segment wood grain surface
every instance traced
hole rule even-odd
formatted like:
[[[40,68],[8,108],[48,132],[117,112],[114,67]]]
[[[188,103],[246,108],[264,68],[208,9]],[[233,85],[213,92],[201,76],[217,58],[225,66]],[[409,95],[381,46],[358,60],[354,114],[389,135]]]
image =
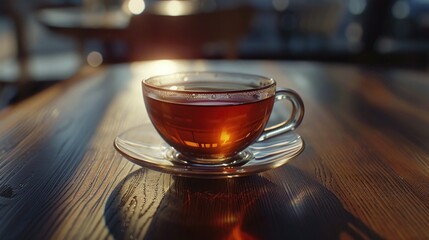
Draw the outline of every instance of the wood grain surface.
[[[85,70],[79,76],[61,83],[18,105],[9,108],[0,113],[0,239],[429,239],[429,73],[393,69],[373,69],[347,65],[332,65],[304,62],[253,61],[172,61],[162,60],[110,66],[94,70]],[[280,87],[292,88],[301,94],[307,109],[302,125],[296,130],[304,139],[306,147],[303,153],[283,166],[254,176],[221,180],[207,180],[176,177],[139,167],[123,158],[113,147],[113,140],[120,133],[132,127],[149,122],[144,108],[140,80],[153,75],[186,70],[213,70],[252,73],[274,77]]]

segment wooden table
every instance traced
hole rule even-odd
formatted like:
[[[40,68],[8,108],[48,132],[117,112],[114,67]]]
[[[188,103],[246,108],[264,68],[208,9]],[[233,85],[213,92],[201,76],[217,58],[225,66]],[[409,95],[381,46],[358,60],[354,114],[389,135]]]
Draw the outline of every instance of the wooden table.
[[[304,62],[250,61],[171,61],[163,60],[111,66],[92,71],[84,71],[80,76],[61,83],[18,105],[5,110],[0,115],[0,239],[143,239],[292,239],[296,238],[333,239],[429,239],[429,88],[428,73],[391,69],[374,69],[345,65],[332,65]],[[306,106],[306,117],[297,131],[307,143],[303,153],[283,166],[254,176],[220,180],[202,180],[176,177],[142,168],[128,161],[113,148],[113,139],[121,132],[149,121],[145,111],[141,94],[140,79],[153,75],[184,70],[211,70],[236,71],[271,76],[278,80],[279,86],[293,88],[301,94]]]

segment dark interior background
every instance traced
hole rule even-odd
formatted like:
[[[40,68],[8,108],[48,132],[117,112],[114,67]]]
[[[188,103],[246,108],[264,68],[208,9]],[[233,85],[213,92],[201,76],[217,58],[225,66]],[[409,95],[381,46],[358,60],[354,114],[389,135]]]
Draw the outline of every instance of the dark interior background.
[[[429,0],[242,0],[238,1],[220,0],[201,0],[196,2],[212,11],[246,5],[254,9],[249,27],[239,40],[234,59],[257,59],[298,60],[347,63],[380,67],[412,68],[426,71],[428,67],[429,39]],[[103,39],[91,38],[79,43],[73,37],[53,31],[42,24],[36,13],[45,8],[74,6],[87,9],[91,11],[105,11],[111,8],[122,8],[131,1],[142,1],[144,0],[1,0],[0,9],[0,109],[16,102],[74,74],[85,65],[97,66],[101,64],[107,64],[151,59],[151,57],[142,58],[130,57],[129,43],[117,39],[106,44]],[[221,54],[217,45],[207,45],[199,55],[181,57],[165,55],[159,58],[188,58],[221,59],[226,57]],[[145,0],[146,6],[158,2],[154,0]],[[98,57],[102,59],[94,64],[90,60]],[[238,15],[236,19],[228,20],[232,24],[240,19]],[[220,22],[219,25],[226,26],[230,23]],[[169,27],[163,27],[161,31],[168,31]],[[157,21],[150,23],[156,27]]]

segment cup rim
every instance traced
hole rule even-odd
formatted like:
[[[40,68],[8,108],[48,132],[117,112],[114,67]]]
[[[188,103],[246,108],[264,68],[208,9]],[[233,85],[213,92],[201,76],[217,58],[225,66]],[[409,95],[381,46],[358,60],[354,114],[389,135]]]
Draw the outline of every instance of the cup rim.
[[[247,73],[234,72],[220,71],[181,71],[165,74],[156,75],[148,77],[142,80],[142,85],[156,90],[175,93],[182,93],[186,94],[193,93],[201,94],[232,93],[252,92],[257,91],[268,89],[276,85],[276,81],[273,78],[255,74]],[[232,90],[221,90],[217,91],[215,90],[211,91],[191,90],[170,89],[162,87],[149,83],[148,81],[153,79],[166,77],[178,75],[177,76],[183,75],[181,76],[188,75],[198,75],[201,74],[219,74],[238,77],[239,76],[256,79],[267,80],[271,82],[266,85],[260,86],[256,86],[250,89]]]

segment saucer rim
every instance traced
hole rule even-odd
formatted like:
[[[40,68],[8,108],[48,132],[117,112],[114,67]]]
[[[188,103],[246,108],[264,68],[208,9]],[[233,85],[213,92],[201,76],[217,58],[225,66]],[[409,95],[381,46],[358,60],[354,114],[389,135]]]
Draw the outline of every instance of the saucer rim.
[[[118,134],[113,141],[114,148],[124,157],[129,161],[137,165],[156,171],[176,176],[191,178],[212,179],[220,179],[242,177],[256,174],[280,167],[298,156],[304,151],[306,144],[302,136],[294,132],[292,133],[298,137],[295,138],[301,142],[301,148],[289,156],[283,157],[278,157],[280,159],[272,160],[268,163],[257,165],[246,165],[249,163],[256,160],[254,156],[242,166],[225,166],[221,167],[219,166],[215,167],[211,166],[203,167],[205,166],[192,166],[180,165],[173,161],[168,159],[163,159],[173,164],[172,166],[168,165],[156,164],[146,161],[142,158],[136,158],[124,152],[118,145],[119,137],[129,131],[147,126],[151,127],[156,131],[150,123],[145,123],[128,129]],[[245,149],[253,153],[252,149],[247,148]],[[290,132],[279,134],[281,135],[290,134]],[[193,170],[191,169],[198,170],[198,172],[191,171]],[[261,169],[265,164],[267,166]]]

